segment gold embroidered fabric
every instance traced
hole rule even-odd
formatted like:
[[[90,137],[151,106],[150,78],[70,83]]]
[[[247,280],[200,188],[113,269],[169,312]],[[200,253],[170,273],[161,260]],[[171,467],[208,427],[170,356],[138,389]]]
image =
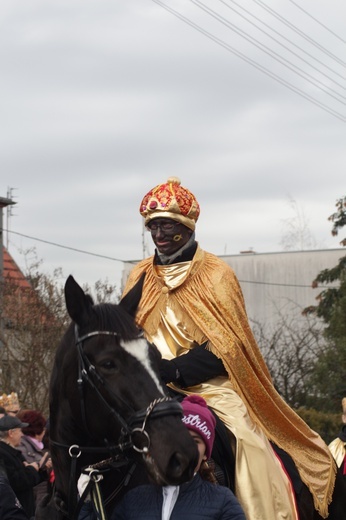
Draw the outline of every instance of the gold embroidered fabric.
[[[252,426],[291,455],[303,480],[313,495],[315,507],[323,518],[327,518],[335,480],[336,465],[328,448],[319,435],[311,430],[306,424],[285,402],[275,390],[269,372],[251,331],[240,286],[232,269],[219,258],[198,248],[193,260],[180,265],[178,271],[174,272],[174,266],[153,266],[153,257],[145,259],[136,266],[130,274],[124,294],[136,283],[143,272],[146,272],[143,292],[137,315],[137,322],[145,331],[147,336],[159,342],[159,349],[170,335],[170,340],[162,353],[164,357],[171,358],[182,354],[195,343],[200,344],[208,338],[208,348],[222,360],[229,376],[222,384],[214,382],[207,392],[204,384],[200,390],[202,395],[206,395],[227,425],[232,430],[232,401],[239,399],[238,405],[248,411]],[[282,519],[284,515],[265,520]],[[182,337],[186,339],[183,345],[179,343]],[[239,438],[239,430],[234,434]],[[254,459],[247,464],[255,464]]]

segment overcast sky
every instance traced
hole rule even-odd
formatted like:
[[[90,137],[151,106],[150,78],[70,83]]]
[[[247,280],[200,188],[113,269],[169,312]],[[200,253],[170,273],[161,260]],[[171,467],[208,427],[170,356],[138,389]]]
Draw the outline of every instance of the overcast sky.
[[[0,196],[7,197],[9,187],[15,204],[9,221],[4,217],[4,242],[19,265],[24,268],[22,249],[36,248],[37,257],[42,260],[42,270],[51,273],[60,266],[66,278],[71,272],[79,282],[92,284],[100,279],[119,284],[123,260],[140,259],[154,250],[146,233],[143,245],[139,203],[147,191],[174,174],[196,195],[202,209],[196,235],[202,247],[218,255],[235,254],[250,248],[259,253],[281,251],[288,223],[299,216],[310,237],[304,245],[322,248],[339,248],[339,239],[331,236],[328,216],[334,211],[336,200],[345,194],[346,170],[345,45],[346,3],[341,0],[219,0],[117,0],[58,0],[2,0],[0,8],[0,65],[1,143]],[[99,256],[69,250],[73,247]]]

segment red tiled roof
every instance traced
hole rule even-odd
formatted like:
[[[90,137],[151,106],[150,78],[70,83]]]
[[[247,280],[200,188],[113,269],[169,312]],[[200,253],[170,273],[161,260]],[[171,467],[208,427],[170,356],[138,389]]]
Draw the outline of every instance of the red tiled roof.
[[[20,288],[25,289],[31,289],[30,284],[21,271],[5,247],[3,247],[3,275],[5,282],[6,279],[16,283]]]
[[[8,287],[6,305],[4,312],[5,316],[12,324],[16,324],[17,320],[20,319],[22,325],[26,320],[29,321],[32,319],[31,313],[33,306],[40,303],[40,298],[38,294],[32,287],[30,283],[26,278],[10,254],[4,246],[3,249],[3,273],[4,287]],[[40,319],[41,323],[45,323],[49,320],[54,320],[54,319],[41,301],[41,310]],[[19,306],[17,302],[21,302]]]

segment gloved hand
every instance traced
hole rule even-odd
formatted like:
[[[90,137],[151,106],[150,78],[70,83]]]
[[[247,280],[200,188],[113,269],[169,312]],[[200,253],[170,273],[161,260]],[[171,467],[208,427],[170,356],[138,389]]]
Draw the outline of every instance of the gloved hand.
[[[176,382],[178,381],[180,377],[180,373],[178,368],[175,363],[174,360],[171,360],[161,359],[160,366],[160,373],[162,381],[166,384],[167,383]]]

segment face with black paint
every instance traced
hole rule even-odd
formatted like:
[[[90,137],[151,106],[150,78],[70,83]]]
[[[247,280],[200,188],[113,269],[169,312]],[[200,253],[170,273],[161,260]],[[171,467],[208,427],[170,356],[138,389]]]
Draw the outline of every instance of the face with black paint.
[[[156,218],[148,223],[147,228],[150,231],[152,239],[158,251],[162,254],[169,256],[173,254],[186,244],[190,238],[193,232],[187,227],[172,219],[166,218]]]

